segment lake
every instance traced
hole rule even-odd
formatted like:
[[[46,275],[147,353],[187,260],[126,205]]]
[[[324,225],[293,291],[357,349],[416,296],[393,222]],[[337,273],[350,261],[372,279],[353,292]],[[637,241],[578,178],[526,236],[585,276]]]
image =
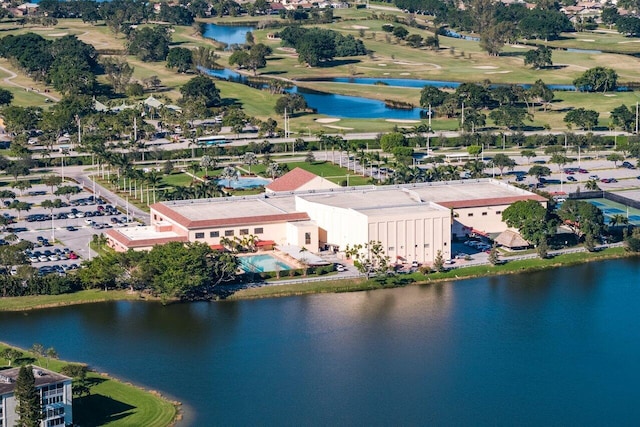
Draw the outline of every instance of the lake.
[[[233,302],[184,304],[165,307],[154,303],[121,302],[57,308],[25,313],[0,313],[0,340],[28,348],[35,342],[55,347],[63,358],[83,361],[114,375],[165,392],[187,404],[195,413],[184,425],[508,425],[529,426],[552,425],[635,425],[640,417],[640,368],[639,311],[640,291],[638,259],[623,259],[534,273],[376,291]]]
[[[203,36],[229,45],[238,44],[244,44],[246,41],[246,33],[255,31],[255,28],[251,26],[233,26],[217,25],[213,23],[205,23],[205,29]]]

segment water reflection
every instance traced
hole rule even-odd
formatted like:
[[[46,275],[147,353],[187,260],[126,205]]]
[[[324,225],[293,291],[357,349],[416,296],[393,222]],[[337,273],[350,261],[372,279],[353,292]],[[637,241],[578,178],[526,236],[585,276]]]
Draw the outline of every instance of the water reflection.
[[[181,304],[164,307],[159,304],[124,302],[67,307],[28,313],[0,313],[0,339],[28,348],[36,341],[56,348],[63,358],[85,361],[111,373],[166,392],[191,405],[197,413],[188,425],[209,425],[212,418],[220,425],[427,425],[577,425],[628,424],[629,420],[640,419],[636,384],[640,379],[640,343],[637,336],[640,267],[636,260],[619,260],[554,270],[377,291],[236,302]]]

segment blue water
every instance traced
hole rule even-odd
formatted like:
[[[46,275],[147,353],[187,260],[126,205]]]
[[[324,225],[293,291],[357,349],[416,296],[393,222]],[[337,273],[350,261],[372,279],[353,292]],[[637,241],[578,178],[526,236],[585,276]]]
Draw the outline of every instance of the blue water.
[[[282,426],[633,426],[640,420],[640,340],[637,326],[640,322],[640,262],[636,259],[623,259],[539,272],[367,292],[329,294],[273,299],[169,305],[128,301],[64,307],[24,313],[0,313],[0,340],[29,348],[35,342],[55,347],[62,358],[83,361],[117,376],[166,393],[183,402],[193,412],[182,425],[197,426]],[[119,421],[125,426],[127,413]]]
[[[237,44],[244,44],[246,41],[246,33],[255,31],[255,28],[250,26],[231,26],[217,25],[213,23],[205,24],[205,29],[203,36],[207,38],[214,39],[217,41],[225,43],[228,45]]]
[[[235,180],[233,179],[230,180],[226,179],[222,179],[218,180],[218,184],[223,186],[232,188],[237,189],[242,189],[255,188],[267,185],[271,181],[261,178],[257,178],[241,177]]]
[[[583,53],[596,54],[600,54],[603,52],[599,50],[579,49],[571,48],[567,48],[566,50],[567,52],[576,53]]]
[[[262,254],[260,255],[252,255],[239,257],[241,268],[247,272],[268,272],[290,270],[292,267],[268,254]]]
[[[401,119],[420,119],[420,115],[421,109],[415,108],[408,110],[401,110],[388,108],[383,101],[375,100],[366,98],[327,93],[321,93],[294,86],[286,91],[290,93],[298,93],[304,97],[309,107],[316,109],[318,113],[334,117],[347,118],[378,118]],[[241,82],[245,81],[245,77],[238,73],[228,69],[221,70],[206,70],[209,75],[225,79]]]

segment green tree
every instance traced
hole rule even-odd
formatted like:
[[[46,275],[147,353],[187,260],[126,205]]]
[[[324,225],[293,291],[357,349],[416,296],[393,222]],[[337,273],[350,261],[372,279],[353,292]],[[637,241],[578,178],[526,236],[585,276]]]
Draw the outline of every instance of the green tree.
[[[506,127],[508,129],[524,127],[524,121],[528,116],[527,111],[523,108],[508,106],[502,106],[490,112],[489,117],[497,125]]]
[[[435,108],[443,104],[447,96],[446,92],[442,91],[436,87],[427,85],[421,91],[420,106],[424,108],[428,108],[430,104],[434,108]]]
[[[380,145],[383,151],[386,152],[391,153],[394,148],[401,147],[407,147],[408,141],[402,133],[398,132],[394,132],[383,135],[380,140]]]
[[[600,235],[604,229],[604,216],[601,210],[594,205],[588,202],[576,200],[566,200],[558,211],[558,215],[565,225],[569,227],[578,238],[580,238],[587,234],[594,237]]]
[[[7,347],[1,352],[0,353],[0,358],[6,359],[9,363],[9,366],[13,366],[11,365],[17,360],[23,357],[24,353],[20,351],[9,347]]]
[[[13,99],[13,94],[9,91],[5,89],[0,89],[0,106],[3,105],[7,105],[11,103]]]
[[[631,132],[634,130],[635,122],[635,113],[624,104],[623,104],[611,111],[610,115],[612,123],[614,126],[622,128],[625,132]]]
[[[534,150],[526,149],[524,150],[522,150],[520,154],[524,157],[527,158],[528,163],[530,163],[532,158],[538,157],[535,151]]]
[[[183,102],[190,100],[201,100],[206,107],[211,107],[218,106],[221,100],[219,91],[211,78],[204,76],[196,76],[183,85],[180,91],[182,95]]]
[[[606,156],[606,160],[611,161],[614,163],[614,167],[616,168],[618,167],[618,163],[624,161],[624,156],[618,153],[611,153]]]
[[[613,69],[602,67],[595,67],[586,71],[580,76],[573,81],[574,85],[583,91],[596,92],[600,91],[605,92],[615,90],[617,86],[618,75]]]
[[[442,272],[445,270],[444,265],[444,258],[441,250],[438,250],[434,259],[433,266],[434,270],[438,272]]]
[[[170,49],[166,58],[166,67],[172,69],[176,69],[180,73],[185,73],[192,68],[192,51],[186,48],[177,47]]]
[[[598,125],[599,112],[592,110],[587,110],[581,107],[580,108],[574,109],[568,112],[563,119],[565,123],[569,125],[574,124],[579,127],[585,129],[590,130]]]
[[[300,94],[285,94],[276,100],[275,111],[278,115],[283,115],[286,109],[288,114],[292,115],[299,111],[305,111],[308,107],[306,101]]]
[[[539,48],[532,50],[527,51],[525,54],[524,65],[531,65],[533,68],[538,69],[549,67],[553,65],[552,59],[552,55],[551,51],[548,47],[544,46],[540,46]]]
[[[538,244],[554,234],[556,225],[546,208],[538,202],[534,200],[528,200],[515,202],[503,211],[502,216],[502,220],[510,227],[517,229],[522,237],[528,241]]]
[[[503,170],[507,167],[510,171],[516,166],[516,162],[508,156],[501,153],[499,153],[494,156],[492,160],[492,164],[499,169],[501,177],[503,174]]]
[[[548,176],[551,174],[551,170],[548,167],[540,165],[535,165],[529,169],[528,173],[530,176],[534,176],[539,182],[541,178],[542,177]]]
[[[123,93],[133,74],[134,68],[128,63],[124,57],[106,57],[101,60],[101,63],[105,72],[107,80],[113,87],[116,93]]]
[[[390,258],[386,254],[384,248],[381,242],[372,240],[364,244],[357,244],[352,247],[348,246],[344,249],[347,256],[353,259],[354,265],[360,273],[365,274],[367,278],[379,275],[384,274],[388,271]]]
[[[17,404],[16,410],[18,418],[17,427],[39,427],[41,421],[44,417],[40,399],[40,395],[35,386],[35,379],[32,366],[21,366],[16,380],[14,393]]]
[[[171,36],[168,27],[160,26],[142,27],[131,32],[127,48],[130,55],[135,55],[141,60],[145,62],[162,61],[166,58],[169,52],[169,47],[171,40]]]

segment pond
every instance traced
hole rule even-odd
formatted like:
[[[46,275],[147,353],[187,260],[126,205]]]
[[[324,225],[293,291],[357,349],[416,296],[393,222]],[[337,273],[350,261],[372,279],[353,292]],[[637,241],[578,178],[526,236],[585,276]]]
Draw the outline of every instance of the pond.
[[[219,25],[212,23],[205,24],[205,29],[203,36],[229,45],[238,44],[244,44],[246,41],[246,33],[255,31],[255,28],[251,26],[233,26]]]
[[[62,359],[82,361],[117,376],[163,392],[183,402],[190,411],[183,425],[196,426],[223,425],[349,425],[566,426],[634,425],[640,417],[640,364],[640,341],[638,337],[640,289],[640,262],[632,258],[530,273],[383,290],[216,303],[190,303],[170,305],[127,301],[63,307],[22,313],[0,313],[0,340],[28,348],[34,343],[55,347]],[[126,425],[126,413],[121,413],[120,423]]]
[[[318,113],[334,117],[347,118],[376,118],[399,119],[420,119],[423,110],[419,108],[405,109],[394,109],[387,107],[383,101],[375,100],[362,97],[349,96],[323,92],[318,92],[295,86],[286,90],[290,93],[298,93],[304,97],[309,107],[315,109]],[[246,77],[234,71],[227,69],[219,70],[207,70],[207,73],[212,76],[233,81],[242,82],[246,82]]]

